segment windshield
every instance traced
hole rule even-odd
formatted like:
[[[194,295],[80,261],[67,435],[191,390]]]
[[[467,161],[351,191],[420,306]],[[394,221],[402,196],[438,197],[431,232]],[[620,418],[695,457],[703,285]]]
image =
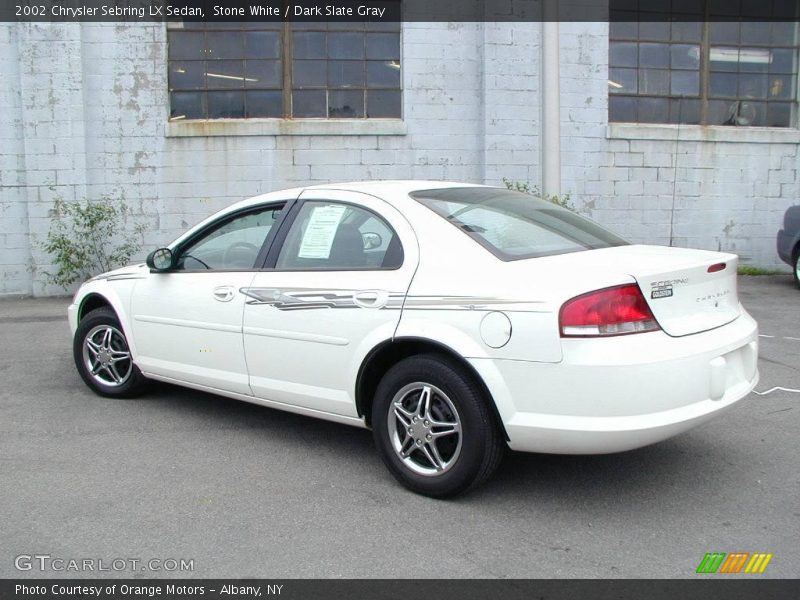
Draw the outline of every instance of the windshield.
[[[588,219],[568,210],[529,194],[497,188],[469,187],[465,188],[448,188],[418,191],[409,195],[460,229],[499,258],[506,261],[626,245],[628,242]]]

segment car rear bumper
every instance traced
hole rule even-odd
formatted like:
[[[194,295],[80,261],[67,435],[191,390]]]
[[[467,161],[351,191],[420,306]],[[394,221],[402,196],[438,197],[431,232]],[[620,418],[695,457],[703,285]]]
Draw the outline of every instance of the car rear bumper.
[[[565,454],[602,454],[628,450],[652,444],[691,429],[728,409],[751,392],[758,380],[757,361],[757,324],[743,309],[741,316],[731,323],[707,332],[672,339],[662,332],[603,339],[563,340],[564,358],[557,364],[479,359],[470,361],[486,382],[498,408],[513,450]]]
[[[792,259],[792,251],[795,239],[782,229],[778,231],[776,238],[776,247],[777,253],[781,260],[789,265],[794,266]]]

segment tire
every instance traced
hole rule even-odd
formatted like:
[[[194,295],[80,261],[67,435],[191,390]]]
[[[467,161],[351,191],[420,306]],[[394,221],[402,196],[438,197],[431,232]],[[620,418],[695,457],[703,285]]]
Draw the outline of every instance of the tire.
[[[380,381],[373,400],[372,421],[374,441],[386,466],[399,482],[414,492],[436,498],[453,497],[481,484],[493,474],[502,459],[505,444],[483,391],[461,367],[445,357],[433,354],[406,358],[391,368]],[[423,406],[425,397],[429,399],[427,412]]]
[[[137,396],[145,391],[147,380],[133,362],[125,335],[115,312],[109,307],[102,307],[91,311],[80,321],[73,342],[73,355],[78,372],[88,387],[100,395],[108,397],[129,398]]]

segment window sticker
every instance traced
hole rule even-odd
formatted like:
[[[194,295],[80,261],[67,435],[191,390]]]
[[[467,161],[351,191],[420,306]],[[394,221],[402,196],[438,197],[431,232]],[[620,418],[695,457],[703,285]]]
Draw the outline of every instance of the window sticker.
[[[335,236],[346,207],[341,205],[329,205],[314,208],[312,212],[302,240],[301,246],[298,253],[298,258],[309,259],[328,259]]]

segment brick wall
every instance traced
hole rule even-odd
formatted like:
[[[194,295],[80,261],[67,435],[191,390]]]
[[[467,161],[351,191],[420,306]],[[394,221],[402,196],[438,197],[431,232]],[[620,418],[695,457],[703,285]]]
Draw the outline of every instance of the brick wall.
[[[12,84],[0,87],[0,295],[64,293],[60,288],[44,285],[41,275],[50,262],[37,245],[47,233],[53,198],[123,198],[146,226],[144,249],[163,244],[209,213],[244,197],[284,187],[337,180],[409,178],[442,179],[499,184],[502,177],[540,184],[540,23],[410,23],[403,26],[404,135],[369,129],[360,135],[257,135],[180,136],[167,126],[166,31],[162,24],[0,24],[0,75]],[[773,240],[783,211],[797,199],[797,131],[735,130],[698,137],[697,128],[607,126],[607,25],[603,23],[561,23],[561,71],[562,191],[571,193],[577,208],[635,241],[683,245],[736,251],[754,265],[777,266]]]

